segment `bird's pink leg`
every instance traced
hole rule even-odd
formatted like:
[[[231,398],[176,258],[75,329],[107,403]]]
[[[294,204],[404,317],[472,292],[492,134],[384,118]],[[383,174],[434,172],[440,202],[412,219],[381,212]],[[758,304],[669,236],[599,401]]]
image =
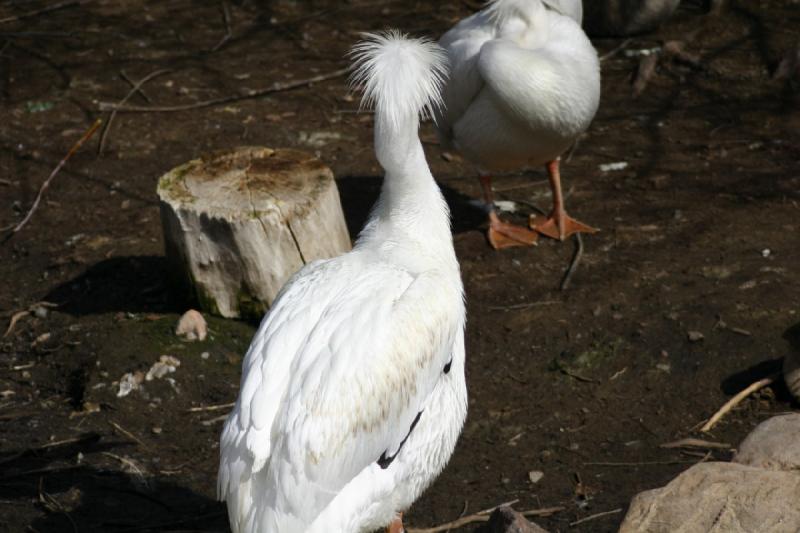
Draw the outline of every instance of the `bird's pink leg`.
[[[386,533],[406,533],[402,521],[402,513],[399,513],[398,515],[390,524],[386,529]]]
[[[489,229],[487,234],[489,242],[494,249],[500,249],[518,246],[530,246],[537,244],[538,236],[536,232],[524,227],[515,225],[502,221],[497,214],[494,205],[494,198],[491,186],[491,177],[486,175],[480,175],[480,181],[483,189],[485,202],[489,207],[490,211],[488,216],[489,224]]]
[[[575,233],[594,233],[598,230],[570,217],[565,211],[560,178],[559,159],[547,162],[546,167],[553,197],[553,207],[549,216],[545,217],[531,215],[530,226],[538,232],[546,236],[563,241],[567,237]]]

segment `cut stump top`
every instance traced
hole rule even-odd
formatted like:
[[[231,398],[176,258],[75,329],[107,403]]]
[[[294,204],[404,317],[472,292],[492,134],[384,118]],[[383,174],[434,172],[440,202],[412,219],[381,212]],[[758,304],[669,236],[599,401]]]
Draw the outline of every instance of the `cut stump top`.
[[[285,219],[304,216],[306,212],[314,207],[316,199],[334,178],[331,170],[319,160],[304,152],[290,149],[274,149],[263,147],[243,147],[234,152],[227,151],[208,154],[177,167],[162,177],[158,186],[159,197],[176,208],[190,208],[195,211],[229,219],[260,217],[263,210],[278,208]]]

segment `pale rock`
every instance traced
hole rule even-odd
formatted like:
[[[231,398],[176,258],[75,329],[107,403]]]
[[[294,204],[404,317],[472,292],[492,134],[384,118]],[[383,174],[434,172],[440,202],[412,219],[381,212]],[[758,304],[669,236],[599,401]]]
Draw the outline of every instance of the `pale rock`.
[[[178,366],[180,366],[180,361],[175,357],[168,355],[162,355],[156,363],[154,363],[145,376],[146,381],[151,381],[154,379],[160,379],[166,376],[167,374],[175,372]]]
[[[734,462],[750,466],[771,470],[794,471],[800,473],[800,413],[792,413],[771,418],[760,424],[750,433],[740,445],[737,453],[733,459]]]
[[[800,529],[800,473],[765,470],[735,463],[708,462],[695,465],[681,474],[663,488],[643,492],[634,497],[619,533],[706,533],[710,532],[741,533],[765,532],[774,533],[797,533]]]
[[[207,323],[201,313],[191,308],[183,314],[179,320],[175,331],[176,335],[181,336],[190,341],[198,340],[203,341],[207,336]]]
[[[144,379],[144,374],[139,371],[127,373],[120,378],[119,383],[119,387],[117,397],[124,397],[134,390],[140,389],[139,388]]]

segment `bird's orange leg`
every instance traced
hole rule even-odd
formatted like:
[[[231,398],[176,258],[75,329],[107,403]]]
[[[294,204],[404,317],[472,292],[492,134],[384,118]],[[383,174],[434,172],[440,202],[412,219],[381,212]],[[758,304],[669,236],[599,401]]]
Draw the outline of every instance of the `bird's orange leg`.
[[[406,533],[402,521],[402,513],[398,513],[398,515],[390,524],[386,529],[386,533]]]
[[[549,216],[545,217],[531,215],[530,222],[531,228],[544,235],[562,241],[574,233],[594,233],[598,230],[570,217],[565,211],[560,178],[559,159],[547,162],[546,167],[553,197],[553,208]]]
[[[488,217],[489,221],[489,229],[487,234],[489,242],[494,249],[500,249],[518,246],[531,246],[537,244],[538,236],[536,232],[524,227],[515,225],[502,221],[498,216],[495,209],[493,193],[491,187],[491,180],[490,176],[480,175],[480,181],[483,189],[485,202],[489,206],[490,210]]]

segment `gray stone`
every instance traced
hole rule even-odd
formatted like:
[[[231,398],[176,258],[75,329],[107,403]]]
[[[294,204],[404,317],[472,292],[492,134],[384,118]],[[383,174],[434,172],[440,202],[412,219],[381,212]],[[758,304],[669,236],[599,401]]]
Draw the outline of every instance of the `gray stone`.
[[[741,464],[771,470],[795,471],[800,473],[800,412],[771,418],[757,426],[741,444],[733,461]]]
[[[698,464],[685,471],[663,488],[643,492],[634,497],[619,533],[755,533],[797,533],[800,529],[800,473],[768,470],[734,463],[709,462]]]

